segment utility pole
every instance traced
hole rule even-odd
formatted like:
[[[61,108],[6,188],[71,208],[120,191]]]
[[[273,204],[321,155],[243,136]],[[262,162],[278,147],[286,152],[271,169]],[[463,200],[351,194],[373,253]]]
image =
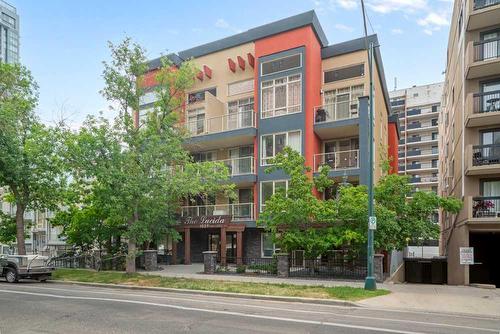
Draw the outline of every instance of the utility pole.
[[[374,45],[372,41],[368,44],[368,38],[366,22],[366,14],[364,0],[361,0],[365,37],[365,43],[367,47],[368,54],[369,74],[369,78],[370,82],[369,87],[369,125],[368,129],[369,149],[369,162],[368,185],[368,221],[367,256],[367,276],[365,279],[365,290],[376,290],[376,280],[374,276],[374,232],[376,228],[376,218],[374,214],[374,192],[373,185],[374,143],[374,110],[373,71]]]

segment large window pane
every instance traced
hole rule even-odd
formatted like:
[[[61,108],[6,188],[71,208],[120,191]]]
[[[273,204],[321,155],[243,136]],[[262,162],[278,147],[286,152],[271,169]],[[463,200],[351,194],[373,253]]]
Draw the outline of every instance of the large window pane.
[[[275,155],[283,151],[283,150],[286,145],[286,134],[280,134],[275,136]]]
[[[301,152],[301,136],[300,131],[296,131],[298,132],[290,132],[288,138],[288,146],[298,152]]]

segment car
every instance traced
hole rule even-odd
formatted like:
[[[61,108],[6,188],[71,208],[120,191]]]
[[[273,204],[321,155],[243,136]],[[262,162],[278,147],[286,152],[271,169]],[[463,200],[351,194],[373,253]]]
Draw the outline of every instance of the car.
[[[22,279],[35,279],[41,282],[44,282],[51,277],[52,273],[56,268],[49,264],[49,258],[45,256],[35,255],[0,255],[0,277],[5,277],[6,281],[10,283],[15,283]]]

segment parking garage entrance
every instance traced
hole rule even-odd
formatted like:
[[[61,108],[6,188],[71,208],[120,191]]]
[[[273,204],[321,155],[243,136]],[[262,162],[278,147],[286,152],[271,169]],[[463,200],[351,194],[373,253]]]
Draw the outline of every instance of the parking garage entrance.
[[[469,246],[474,248],[474,265],[469,265],[469,280],[471,284],[490,284],[494,285],[498,288],[500,288],[500,232],[469,232]]]

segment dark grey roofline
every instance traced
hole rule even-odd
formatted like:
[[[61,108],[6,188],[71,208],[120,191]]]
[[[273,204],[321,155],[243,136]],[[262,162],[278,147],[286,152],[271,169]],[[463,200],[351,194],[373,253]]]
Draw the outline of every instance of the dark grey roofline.
[[[250,29],[244,32],[215,41],[185,50],[178,53],[181,58],[184,59],[194,58],[230,48],[257,40],[274,35],[306,26],[312,25],[313,29],[323,48],[328,45],[328,41],[314,10],[303,13]]]
[[[392,115],[392,111],[387,87],[384,69],[381,55],[378,38],[376,34],[374,34],[367,37],[368,42],[367,44],[364,37],[359,38],[336,44],[331,45],[322,49],[321,53],[322,59],[329,58],[358,51],[366,50],[367,46],[372,42],[376,46],[374,55],[376,65],[381,79],[384,98],[387,109],[388,115]]]
[[[158,57],[158,58],[151,60],[148,63],[149,71],[160,68],[162,66],[161,61],[162,57]],[[174,53],[171,53],[165,56],[175,65],[178,66],[182,63],[183,59],[181,59],[178,55]]]
[[[303,13],[280,20],[251,29],[247,31],[218,40],[178,52],[178,54],[172,54],[168,55],[169,58],[174,56],[178,59],[172,60],[174,64],[178,65],[184,60],[191,58],[195,58],[244,44],[267,37],[306,26],[311,25],[317,37],[320,41],[322,47],[328,46],[328,41],[317,16],[314,10]],[[160,58],[156,58],[148,63],[150,71],[161,66]]]
[[[388,116],[388,123],[395,123],[396,125],[398,140],[400,139],[400,125],[399,118],[398,114],[393,113]]]

